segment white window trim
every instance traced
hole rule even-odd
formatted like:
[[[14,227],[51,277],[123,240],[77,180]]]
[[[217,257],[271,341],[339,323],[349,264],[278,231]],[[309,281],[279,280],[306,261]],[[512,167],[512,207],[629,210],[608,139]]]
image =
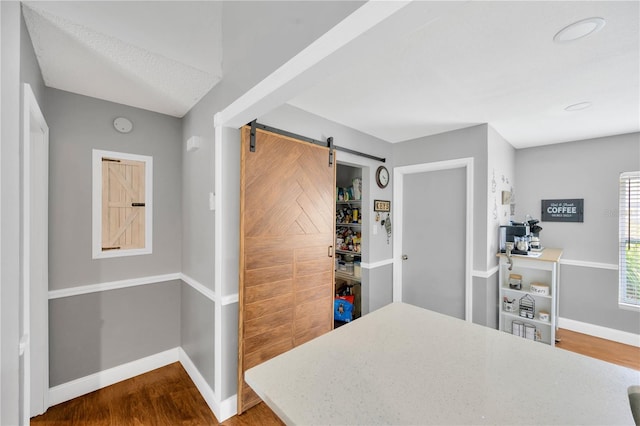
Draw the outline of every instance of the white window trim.
[[[152,197],[153,191],[153,158],[148,156],[93,149],[92,170],[92,258],[95,259],[100,259],[148,254],[152,254],[152,235],[153,225],[152,221],[153,215]],[[145,247],[138,249],[112,250],[106,251],[102,251],[102,158],[106,157],[125,160],[145,162]]]
[[[620,309],[633,311],[640,312],[640,305],[631,304],[622,302],[622,293],[621,295],[622,286],[621,285],[622,275],[626,273],[619,260],[619,264],[618,295],[618,306]],[[625,172],[620,174],[620,179],[629,178],[640,178],[640,171],[636,171],[634,172]],[[621,237],[619,232],[618,239]],[[618,240],[618,244],[620,244],[620,240]]]

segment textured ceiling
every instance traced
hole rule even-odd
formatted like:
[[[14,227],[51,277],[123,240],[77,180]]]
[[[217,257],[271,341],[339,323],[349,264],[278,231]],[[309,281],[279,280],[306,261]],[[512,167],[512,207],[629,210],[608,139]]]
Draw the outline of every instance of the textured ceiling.
[[[640,1],[414,1],[376,27],[389,36],[372,44],[365,33],[358,41],[357,60],[337,62],[310,87],[305,87],[288,103],[304,110],[390,142],[404,141],[487,122],[517,148],[640,131]],[[245,23],[241,16],[222,18],[222,1],[47,1],[23,3],[24,14],[46,86],[181,117],[222,78],[222,25],[237,26]],[[569,24],[592,16],[606,19],[603,30],[571,43],[555,44],[552,36]],[[567,112],[565,106],[588,101],[593,107],[581,111]],[[315,17],[311,3],[295,2],[300,13]],[[268,28],[279,28],[279,13],[260,17],[269,22]],[[248,25],[245,40],[265,36]],[[227,62],[244,58],[244,52],[226,52]],[[283,46],[274,43],[273,53],[283,52]],[[289,37],[301,36],[294,31]]]
[[[385,25],[394,26],[394,35],[353,68],[336,68],[336,73],[289,101],[291,105],[391,142],[398,142],[487,122],[517,148],[640,131],[640,2],[518,1],[500,2],[474,1],[469,2],[414,2],[388,20]],[[553,41],[554,35],[569,24],[590,17],[604,17],[607,23],[602,30],[574,42],[559,44]],[[570,112],[564,110],[568,105],[590,101],[593,106],[586,110]],[[422,24],[408,26],[409,17],[423,16]]]
[[[187,113],[222,77],[221,16],[221,2],[97,2],[23,2],[23,12],[46,86],[179,117]]]

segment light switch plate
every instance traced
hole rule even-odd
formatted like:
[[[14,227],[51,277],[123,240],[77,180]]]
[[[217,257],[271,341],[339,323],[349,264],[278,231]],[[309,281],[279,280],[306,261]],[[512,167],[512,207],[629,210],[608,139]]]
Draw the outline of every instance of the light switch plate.
[[[202,138],[197,136],[191,136],[187,141],[187,147],[186,147],[188,152],[196,150],[200,148],[201,144]]]

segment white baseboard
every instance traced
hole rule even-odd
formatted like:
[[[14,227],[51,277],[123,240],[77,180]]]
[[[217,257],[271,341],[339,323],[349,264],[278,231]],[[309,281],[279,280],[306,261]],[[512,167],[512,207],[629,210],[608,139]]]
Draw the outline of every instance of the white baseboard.
[[[194,383],[212,411],[220,423],[237,414],[237,396],[235,395],[221,402],[216,396],[214,391],[209,385],[201,374],[185,351],[181,347],[178,348],[180,361]]]
[[[558,326],[565,329],[621,343],[638,347],[640,347],[640,335],[632,333],[609,328],[582,322],[570,319],[559,317],[558,320]]]
[[[236,394],[220,402],[220,417],[216,417],[220,419],[219,421],[221,422],[237,414],[237,394]]]
[[[59,385],[53,387],[49,389],[49,406],[53,406],[119,382],[164,366],[179,361],[178,348],[173,348],[160,353],[105,370]]]
[[[220,411],[220,404],[215,395],[215,393],[206,381],[186,352],[180,347],[178,348],[179,356],[179,360],[203,397],[209,407],[215,415],[218,420],[222,421],[219,415]]]
[[[214,392],[184,350],[180,346],[172,349],[115,367],[53,387],[49,389],[49,405],[53,406],[114,384],[179,361],[185,369],[217,419],[221,422],[231,417],[237,413],[237,396],[235,395],[220,402]]]

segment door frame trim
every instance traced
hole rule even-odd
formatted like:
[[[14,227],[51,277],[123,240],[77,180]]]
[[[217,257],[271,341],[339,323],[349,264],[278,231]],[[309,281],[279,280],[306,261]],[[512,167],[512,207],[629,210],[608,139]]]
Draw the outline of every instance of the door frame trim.
[[[405,175],[418,173],[438,171],[459,168],[465,168],[466,176],[466,213],[465,228],[466,232],[465,245],[465,321],[472,322],[472,310],[473,301],[472,286],[473,262],[473,218],[474,210],[473,206],[474,178],[474,159],[470,157],[397,167],[393,169],[394,177],[393,193],[394,193],[396,231],[393,236],[393,302],[402,302],[402,254],[403,234],[402,230],[403,206],[403,183]]]
[[[47,164],[49,160],[48,150],[49,144],[49,129],[30,84],[23,83],[23,181],[22,224],[23,228],[22,243],[23,260],[22,265],[23,276],[22,280],[24,292],[23,299],[23,321],[25,333],[24,347],[24,368],[23,411],[24,420],[27,425],[33,409],[31,405],[32,393],[37,392],[38,396],[42,398],[42,407],[35,407],[37,414],[41,414],[49,408],[49,363],[48,340],[48,280],[46,289],[35,294],[32,293],[31,272],[31,233],[30,215],[34,213],[43,215],[48,219],[48,207],[41,211],[34,211],[31,206],[31,166],[32,156],[31,150],[32,128],[37,127],[46,147]],[[35,325],[43,330],[47,330],[43,337],[46,341],[38,345],[44,349],[32,353],[31,349],[34,345],[32,330],[33,314],[30,307],[35,303],[45,311],[38,314],[41,323]],[[31,389],[31,366],[36,363],[40,364],[43,374],[39,389]],[[44,235],[44,246],[48,246],[48,235]],[[47,173],[46,177],[47,183],[49,179]]]

